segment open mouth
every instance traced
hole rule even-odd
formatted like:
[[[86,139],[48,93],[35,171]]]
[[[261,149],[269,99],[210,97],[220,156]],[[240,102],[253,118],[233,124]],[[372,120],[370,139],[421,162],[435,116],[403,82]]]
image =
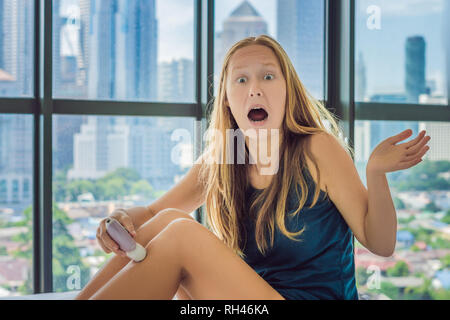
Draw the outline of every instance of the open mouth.
[[[248,113],[248,117],[251,121],[258,122],[266,120],[268,118],[268,114],[264,109],[260,108],[256,108],[249,111],[251,112]]]

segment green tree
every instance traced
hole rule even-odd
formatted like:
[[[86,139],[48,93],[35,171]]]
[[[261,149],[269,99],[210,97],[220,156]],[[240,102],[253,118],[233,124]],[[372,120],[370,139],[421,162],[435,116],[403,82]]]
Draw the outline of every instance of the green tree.
[[[395,208],[398,210],[405,209],[406,207],[405,203],[399,198],[398,197],[394,197],[393,201],[394,203]]]
[[[382,281],[380,287],[380,292],[381,292],[390,298],[394,300],[400,299],[399,298],[399,289],[393,284],[389,282],[386,282]]]
[[[408,276],[409,274],[409,268],[406,262],[402,261],[398,261],[395,265],[396,266],[391,267],[386,270],[387,275],[393,277],[397,277]]]
[[[441,211],[442,209],[436,205],[432,200],[431,202],[427,204],[424,208],[425,211],[429,211],[434,213],[437,212]]]
[[[1,246],[0,249],[0,256],[6,256],[8,255],[7,250],[5,246]]]
[[[433,300],[450,300],[450,290],[447,290],[443,288],[439,289],[433,290],[429,293],[431,294]]]
[[[67,171],[70,169],[68,168],[64,170],[56,170],[54,174],[52,186],[53,190],[53,195],[56,202],[61,202],[65,201],[70,200],[67,191]]]
[[[131,188],[133,184],[141,179],[140,175],[139,174],[136,170],[128,168],[119,168],[109,173],[100,179],[98,180],[101,181],[109,181],[119,179],[123,181],[123,184],[126,192],[125,196],[126,195],[130,194]]]
[[[423,278],[424,282],[421,286],[417,287],[409,287],[405,288],[404,292],[403,297],[406,300],[433,300],[433,290],[431,284],[431,279]]]
[[[127,168],[119,168],[114,171],[109,173],[96,181],[95,189],[93,193],[95,198],[101,200],[112,200],[120,198],[127,195],[131,194],[131,189],[133,184],[137,182],[141,179],[139,174],[136,170]]]
[[[442,269],[450,268],[450,254],[448,254],[446,255],[440,259],[440,260],[442,264],[441,270]]]
[[[99,187],[103,195],[103,200],[112,200],[120,198],[128,194],[130,194],[126,191],[126,187],[125,182],[122,178],[116,177],[115,178],[111,178],[107,180],[103,180],[98,182]]]
[[[436,235],[431,242],[430,245],[433,249],[450,249],[450,241],[441,237],[441,236]]]
[[[152,197],[153,193],[153,189],[151,185],[146,180],[142,179],[134,183],[133,184],[131,188],[131,194],[136,195],[141,195],[146,198],[148,198]]]
[[[95,189],[94,183],[88,180],[75,180],[68,183],[66,188],[66,192],[69,196],[71,201],[76,201],[78,196],[81,194],[89,192],[94,193]]]
[[[102,178],[107,180],[113,178],[117,178],[117,177],[121,178],[126,181],[129,181],[130,184],[137,181],[141,179],[140,175],[139,174],[136,170],[129,168],[119,168],[108,174],[106,176]]]
[[[445,215],[441,220],[443,223],[450,224],[450,210],[448,210]]]
[[[73,237],[69,233],[66,226],[74,222],[69,218],[65,212],[59,209],[53,203],[53,259],[52,258],[54,292],[61,292],[70,290],[66,285],[68,277],[72,275],[67,273],[68,266],[75,266],[79,268],[80,272],[80,288],[84,287],[89,280],[89,269],[82,261],[77,247],[75,246]],[[24,258],[28,260],[30,266],[32,259],[32,207],[30,206],[24,210],[25,221],[21,223],[28,227],[28,230],[13,237],[12,240],[19,243],[19,249],[12,253],[13,257],[18,258]],[[23,294],[28,294],[32,292],[32,278],[30,270],[27,280],[18,290]]]
[[[450,161],[429,161],[425,160],[418,166],[412,167],[411,169],[392,175],[392,179],[390,185],[393,188],[397,191],[417,191],[450,190],[450,181],[438,176],[441,173],[450,171]]]
[[[370,276],[370,274],[368,274],[366,268],[359,266],[356,270],[356,278],[357,286],[362,286],[366,285],[367,281]]]

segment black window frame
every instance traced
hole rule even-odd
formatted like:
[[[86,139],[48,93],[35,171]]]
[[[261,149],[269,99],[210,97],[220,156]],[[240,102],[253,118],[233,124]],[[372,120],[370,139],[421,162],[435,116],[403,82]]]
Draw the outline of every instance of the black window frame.
[[[196,119],[194,152],[196,158],[202,149],[202,138],[206,128],[201,125],[205,119],[208,124],[209,110],[213,104],[214,46],[214,0],[194,0],[194,14],[195,36],[194,40],[195,62],[195,103],[174,103],[57,99],[53,99],[52,76],[52,0],[34,0],[35,9],[34,20],[34,95],[29,98],[14,98],[0,97],[0,114],[29,114],[34,116],[33,163],[33,293],[53,292],[52,252],[52,115],[57,114],[189,117]],[[450,119],[450,94],[447,105],[430,105],[360,102],[354,101],[355,27],[355,0],[325,0],[325,16],[324,50],[325,63],[324,72],[324,84],[325,104],[328,109],[337,115],[350,145],[354,147],[354,125],[356,120],[437,121],[441,122],[446,119]],[[196,212],[195,216],[199,222],[204,223],[204,211],[202,206]],[[450,81],[447,81],[448,92],[450,93]]]

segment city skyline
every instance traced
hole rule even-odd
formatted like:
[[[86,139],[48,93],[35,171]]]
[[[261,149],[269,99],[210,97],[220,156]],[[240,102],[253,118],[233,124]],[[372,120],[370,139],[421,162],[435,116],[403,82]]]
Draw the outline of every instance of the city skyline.
[[[165,193],[185,175],[190,166],[194,148],[203,145],[195,117],[80,115],[52,114],[52,191],[53,255],[53,290],[67,290],[67,266],[79,265],[84,268],[83,281],[93,276],[106,258],[96,245],[96,229],[100,220],[118,208],[147,205]],[[55,98],[129,100],[194,102],[195,72],[193,54],[194,45],[193,0],[135,0],[61,0],[54,6],[53,27],[53,86]],[[430,150],[416,169],[386,173],[398,215],[397,249],[393,257],[385,258],[376,257],[355,241],[356,273],[362,280],[373,266],[383,273],[383,280],[392,282],[390,291],[414,291],[430,278],[434,287],[448,286],[443,279],[449,272],[443,261],[449,257],[450,218],[449,180],[448,164],[450,160],[450,122],[416,121],[373,121],[354,119],[354,164],[363,183],[367,187],[366,166],[372,150],[383,140],[406,129],[412,129],[411,140],[423,129],[433,138],[429,141]],[[428,7],[416,0],[412,6],[404,8],[405,1],[358,0],[356,23],[355,74],[355,96],[357,101],[439,103],[445,83],[436,72],[445,69],[441,50],[435,24],[441,24],[443,0],[431,0]],[[33,114],[0,114],[0,296],[18,294],[31,285],[32,263],[33,200],[38,196],[35,192],[33,125]],[[230,45],[253,32],[267,33],[279,41],[288,53],[303,83],[318,96],[322,95],[325,63],[323,1],[291,0],[256,1],[216,1],[215,13],[216,21],[214,57],[217,71],[224,53]],[[0,13],[0,37],[6,29],[9,35],[0,38],[0,96],[32,96],[33,75],[24,71],[32,66],[33,12],[24,0],[0,0],[0,7],[9,9]],[[368,30],[366,7],[370,5],[379,5],[382,10],[381,30]],[[393,276],[389,274],[399,261],[408,265],[408,277]],[[357,288],[367,294],[367,285],[360,283]],[[423,25],[431,17],[436,18],[433,24]],[[426,274],[426,278],[418,278],[417,271]],[[374,294],[383,298],[383,289]],[[412,20],[419,24],[408,29]],[[432,96],[422,96],[427,89]],[[22,250],[18,258],[15,250]]]
[[[423,6],[423,1],[415,1],[407,5],[405,0],[397,1],[395,5],[387,1],[365,1],[357,2],[355,57],[361,53],[364,57],[366,72],[366,92],[368,97],[381,94],[390,95],[404,93],[405,61],[404,47],[408,37],[417,36],[422,36],[426,41],[425,62],[425,82],[439,99],[425,99],[420,103],[442,103],[447,98],[447,82],[445,71],[448,58],[446,58],[444,17],[449,9],[444,7],[445,2],[441,0],[434,0]],[[155,1],[156,16],[160,38],[157,47],[157,63],[183,59],[193,60],[194,44],[188,40],[193,40],[194,31],[193,18],[193,1],[174,0],[170,1]],[[247,1],[254,6],[267,24],[268,34],[275,37],[277,32],[277,0],[261,2],[251,0]],[[244,2],[241,0],[217,1],[215,5],[215,20],[216,34],[222,31],[223,22],[235,8]],[[0,92],[7,95],[12,84],[7,81],[8,77],[16,77],[9,67],[1,64],[6,58],[4,50],[0,56]],[[370,14],[365,11],[371,5],[378,5],[381,13],[381,30],[367,29],[367,20]],[[62,18],[82,13],[76,6],[86,0],[60,0],[61,7],[60,12]],[[31,76],[22,81],[22,95],[32,95],[31,84]],[[67,43],[61,42],[61,55],[78,49],[69,48]],[[11,42],[6,38],[0,40],[5,49]],[[0,4],[12,3],[20,0],[2,0]],[[67,32],[71,39],[80,39],[72,32]],[[67,60],[65,66],[70,66],[71,62]],[[383,50],[379,50],[379,44],[383,45]],[[309,82],[302,77],[302,81]]]

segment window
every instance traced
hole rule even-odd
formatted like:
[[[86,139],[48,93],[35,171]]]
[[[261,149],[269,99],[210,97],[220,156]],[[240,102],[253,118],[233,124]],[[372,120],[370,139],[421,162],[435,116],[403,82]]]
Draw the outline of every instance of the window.
[[[33,250],[32,239],[33,222],[32,217],[32,200],[19,191],[24,187],[24,181],[32,181],[33,171],[32,165],[33,161],[32,144],[33,140],[32,125],[33,119],[31,115],[10,115],[0,114],[0,296],[20,295],[33,293],[32,282],[32,254]],[[33,188],[29,184],[27,188]]]
[[[363,0],[356,1],[355,34],[355,100],[362,102],[376,102],[448,105],[448,71],[450,67],[450,41],[448,36],[450,11],[448,1],[434,0],[420,0],[416,1],[404,0],[393,1],[385,0]]]
[[[392,257],[384,258],[371,253],[355,240],[356,253],[355,260],[359,295],[368,296],[372,299],[379,299],[386,296],[392,299],[448,299],[450,291],[445,278],[448,274],[450,220],[450,147],[447,140],[450,132],[450,124],[445,122],[366,121],[355,121],[355,163],[362,180],[367,187],[365,170],[371,151],[383,140],[409,128],[413,130],[412,137],[400,143],[408,142],[424,129],[432,138],[428,144],[430,149],[421,163],[410,169],[387,173],[387,178],[397,214],[398,226],[396,250]]]
[[[72,0],[53,1],[53,44],[54,48],[53,63],[54,98],[69,98],[111,100],[183,102],[194,102],[194,67],[193,16],[194,10],[193,1],[130,1],[98,0],[94,1]]]
[[[111,255],[105,254],[98,245],[96,238],[96,230],[101,219],[120,207],[147,206],[178,182],[193,164],[194,118],[139,117],[81,116],[55,115],[53,120],[54,136],[53,143],[54,157],[53,198],[56,204],[53,214],[53,255],[53,278],[55,291],[67,291],[76,289],[76,283],[66,282],[71,273],[81,276],[79,284],[82,288]]]
[[[33,93],[33,81],[34,74],[33,65],[34,47],[33,43],[34,27],[34,1],[29,1],[25,0],[15,1],[0,0],[0,97],[30,97]]]
[[[364,183],[367,158],[375,146],[385,138],[408,128],[414,129],[413,137],[423,128],[432,136],[431,149],[424,162],[413,169],[387,174],[398,217],[397,249],[392,258],[382,258],[369,254],[356,242],[357,285],[361,294],[373,299],[386,297],[396,299],[448,299],[449,240],[449,129],[448,116],[442,109],[449,106],[450,42],[446,36],[450,27],[450,3],[443,0],[361,0],[341,1],[338,12],[328,11],[329,21],[325,21],[325,6],[337,2],[321,0],[230,0],[202,1],[202,20],[195,21],[198,1],[192,0],[52,0],[52,12],[37,12],[32,0],[0,0],[0,296],[31,294],[43,288],[58,291],[78,290],[88,282],[108,257],[96,244],[95,233],[99,220],[117,207],[148,205],[181,179],[192,164],[194,149],[201,150],[202,142],[198,128],[206,128],[206,120],[196,121],[196,104],[211,105],[208,79],[214,78],[215,93],[224,56],[231,44],[245,37],[267,34],[279,41],[288,54],[300,79],[311,94],[318,99],[351,105],[344,113],[353,112],[353,101],[342,101],[341,88],[354,88],[355,102],[374,102],[398,115],[403,103],[420,111],[408,115],[408,121],[389,121],[366,109],[376,104],[356,103],[356,119],[348,123],[350,131],[355,133],[355,164]],[[327,40],[355,38],[354,78],[342,75],[348,66],[339,66],[330,59],[336,48],[347,57],[349,43],[329,41],[325,47],[326,30],[338,30],[339,37]],[[54,241],[33,242],[33,223],[40,229],[52,228]],[[53,105],[51,118],[36,113],[35,87],[44,93],[43,109]],[[204,48],[209,44],[207,6],[213,1],[214,48]],[[52,214],[52,220],[41,219],[33,222],[33,212],[43,214],[32,202],[36,197]],[[42,268],[33,269],[33,246],[39,250]],[[42,17],[44,28],[37,33],[34,27],[36,13]],[[353,5],[356,13],[349,19],[337,20]],[[49,198],[46,190],[33,190],[52,182],[52,194]],[[33,175],[33,161],[40,158],[40,167],[35,169],[44,175]],[[52,87],[45,83],[41,70],[52,77]],[[49,26],[48,21],[52,21],[52,37],[43,37]],[[354,35],[344,34],[350,27],[354,17]],[[328,77],[344,81],[339,89]],[[197,61],[202,63],[200,78],[196,77]],[[200,39],[203,47],[196,55],[196,41]],[[345,24],[345,28],[327,24],[336,21]],[[41,65],[43,59],[52,58],[52,64]],[[195,95],[197,85],[201,89],[200,98]],[[35,42],[39,47],[39,57],[35,55]],[[33,132],[35,123],[41,126],[39,131]],[[51,154],[41,152],[51,146]],[[423,122],[421,112],[430,122]],[[331,87],[326,93],[324,83]]]
[[[215,54],[214,58],[215,64],[214,68],[215,78],[215,95],[217,95],[218,79],[226,53],[234,43],[245,37],[266,34],[277,40],[285,50],[294,66],[301,81],[309,92],[316,98],[322,100],[324,99],[324,25],[324,1],[320,0],[314,1],[245,1],[235,0],[229,1],[217,0],[215,4]]]

